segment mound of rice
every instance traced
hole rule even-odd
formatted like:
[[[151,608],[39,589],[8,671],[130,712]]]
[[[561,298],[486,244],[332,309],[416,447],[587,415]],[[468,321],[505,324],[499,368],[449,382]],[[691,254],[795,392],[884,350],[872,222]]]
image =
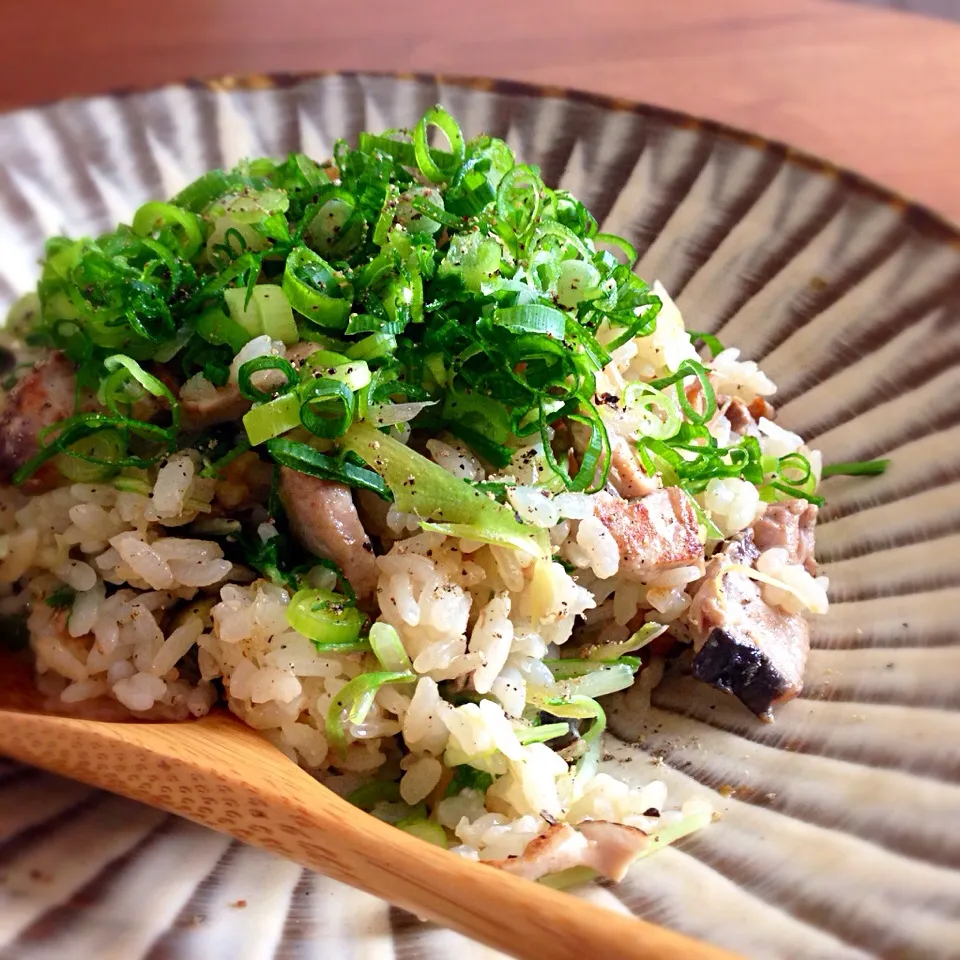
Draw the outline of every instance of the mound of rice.
[[[416,682],[382,686],[363,722],[348,724],[346,753],[339,757],[327,741],[326,718],[343,687],[370,667],[368,653],[324,653],[287,621],[290,591],[226,559],[218,538],[231,529],[231,510],[251,510],[263,542],[276,534],[264,507],[271,468],[244,454],[223,479],[201,478],[199,453],[183,449],[152,472],[127,471],[114,483],[66,485],[29,497],[10,487],[0,490],[0,615],[26,614],[43,690],[67,707],[110,697],[138,717],[178,719],[203,716],[222,696],[231,710],[306,769],[347,793],[368,781],[399,782],[399,797],[371,804],[375,814],[399,822],[424,803],[462,854],[491,860],[515,856],[556,821],[612,820],[651,833],[668,827],[679,835],[710,820],[701,802],[670,807],[662,781],[631,789],[589,763],[571,764],[578,755],[525,739],[530,727],[521,720],[531,691],[548,691],[556,685],[545,659],[556,658],[579,623],[580,639],[603,644],[624,641],[645,621],[668,626],[688,613],[692,586],[704,575],[704,561],[653,574],[643,583],[621,576],[619,548],[585,494],[548,495],[535,483],[548,472],[540,444],[521,449],[501,475],[514,481],[508,500],[520,518],[548,529],[555,555],[543,560],[520,550],[420,531],[417,520],[390,507],[380,539],[388,549],[378,558],[377,619],[395,629],[416,673]],[[666,375],[686,359],[700,359],[686,336],[679,310],[658,286],[664,305],[655,334],[617,348],[598,385],[619,393],[628,381]],[[790,612],[826,610],[826,581],[791,563],[783,549],[768,549],[755,565],[767,602]],[[762,508],[755,486],[740,479],[713,479],[697,500],[726,538],[750,526]],[[774,386],[755,365],[726,349],[709,364],[717,391],[748,401],[773,393]],[[450,435],[428,440],[428,453],[440,466],[461,479],[488,480],[479,459]],[[799,450],[819,475],[820,457],[793,434],[762,418],[755,433],[765,455],[780,457]],[[333,588],[336,575],[319,565],[306,576],[312,587]],[[721,443],[731,443],[730,424],[718,416],[710,426]],[[451,788],[454,772],[466,768],[484,777]],[[632,424],[611,416],[607,428],[629,439]],[[473,696],[441,697],[441,683]]]

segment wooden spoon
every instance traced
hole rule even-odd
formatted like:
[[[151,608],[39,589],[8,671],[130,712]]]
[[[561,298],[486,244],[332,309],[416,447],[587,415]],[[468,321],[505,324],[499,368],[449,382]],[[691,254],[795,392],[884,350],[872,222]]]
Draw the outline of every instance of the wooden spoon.
[[[40,713],[45,704],[34,686],[31,666],[15,657],[0,654],[0,754],[145,802],[274,852],[524,960],[581,960],[588,955],[610,960],[731,960],[729,953],[643,921],[575,899],[569,895],[466,860],[394,828],[353,807],[310,776],[259,735],[227,712],[216,712],[200,720],[181,723],[109,722]]]

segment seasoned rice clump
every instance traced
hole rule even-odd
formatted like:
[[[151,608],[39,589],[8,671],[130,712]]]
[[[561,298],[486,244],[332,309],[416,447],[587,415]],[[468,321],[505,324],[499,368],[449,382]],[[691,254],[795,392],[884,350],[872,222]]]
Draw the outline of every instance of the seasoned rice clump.
[[[801,691],[809,641],[808,616],[826,612],[828,582],[817,573],[814,547],[821,455],[775,419],[775,385],[756,364],[709,334],[691,334],[667,290],[637,277],[632,244],[604,232],[576,197],[550,188],[497,137],[465,138],[453,118],[436,106],[411,133],[362,134],[356,149],[338,143],[333,164],[299,155],[245,161],[232,171],[210,171],[167,203],[148,202],[114,232],[92,239],[51,238],[37,289],[15,305],[0,341],[20,363],[0,402],[0,616],[25,621],[41,689],[51,709],[183,721],[226,707],[297,763],[372,814],[428,840],[534,879],[578,866],[619,880],[629,864],[711,821],[705,788],[674,798],[649,764],[609,765],[604,746],[609,696],[623,694],[641,712],[666,673],[684,673],[735,697],[762,721]],[[427,146],[433,126],[444,132],[446,147]]]

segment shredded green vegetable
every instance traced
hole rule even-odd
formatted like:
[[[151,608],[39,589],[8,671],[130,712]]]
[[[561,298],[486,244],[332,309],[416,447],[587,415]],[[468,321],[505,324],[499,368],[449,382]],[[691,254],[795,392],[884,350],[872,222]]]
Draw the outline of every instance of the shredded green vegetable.
[[[602,323],[624,339],[654,328],[660,300],[607,247],[635,259],[633,247],[621,238],[598,234],[596,222],[573,196],[545,187],[536,168],[518,164],[505,142],[485,136],[466,139],[454,118],[439,105],[428,110],[411,134],[361,135],[358,147],[336,144],[337,180],[303,155],[247,161],[232,171],[210,171],[167,202],[146,203],[127,225],[95,239],[51,239],[38,290],[40,309],[27,319],[32,344],[63,350],[79,365],[82,383],[100,388],[107,427],[147,463],[131,412],[131,383],[159,398],[170,409],[169,449],[183,439],[176,397],[142,365],[152,357],[165,356],[171,378],[182,382],[198,373],[218,387],[226,383],[234,353],[259,336],[286,345],[313,338],[343,361],[293,369],[279,356],[249,360],[240,371],[239,388],[253,406],[243,421],[251,444],[276,460],[270,441],[304,429],[323,441],[338,441],[369,411],[394,402],[435,401],[440,406],[421,415],[431,427],[451,429],[497,463],[506,463],[522,422],[544,431],[554,406],[590,432],[583,468],[573,477],[555,460],[557,481],[572,489],[587,489],[607,471],[611,449],[592,402],[596,374],[610,357],[595,338]],[[64,429],[17,478],[20,483],[54,454],[79,455],[69,449],[80,437]],[[370,485],[345,468],[342,449],[329,452],[322,471],[354,485]],[[351,379],[350,361],[369,365],[365,383]],[[431,127],[447,140],[445,149],[427,146]],[[279,384],[262,385],[256,374],[278,370]],[[130,459],[124,449],[107,458],[119,469]],[[279,462],[291,463],[285,447]]]
[[[883,474],[889,466],[891,460],[885,459],[879,459],[870,461],[857,461],[824,465],[821,475],[824,479],[831,476],[870,476]]]

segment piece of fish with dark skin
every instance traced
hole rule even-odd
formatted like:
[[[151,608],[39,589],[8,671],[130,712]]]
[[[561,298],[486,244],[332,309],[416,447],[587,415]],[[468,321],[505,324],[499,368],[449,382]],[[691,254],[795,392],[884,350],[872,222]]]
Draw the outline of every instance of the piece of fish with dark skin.
[[[332,560],[341,570],[360,600],[366,601],[374,595],[377,581],[377,568],[372,545],[360,521],[350,489],[343,484],[310,476],[282,466],[280,471],[279,494],[295,536],[306,549],[317,556]]]
[[[635,500],[623,500],[606,493],[598,494],[595,499],[594,514],[617,542],[620,552],[620,573],[628,579],[642,582],[658,571],[702,562],[703,544],[700,538],[699,525],[689,497],[677,487],[667,487]]]
[[[748,530],[740,539],[732,542],[708,564],[706,574],[691,604],[688,619],[694,639],[693,676],[700,680],[736,696],[753,712],[763,719],[771,719],[773,706],[798,696],[802,689],[804,668],[809,651],[809,627],[803,615],[787,613],[765,601],[759,584],[739,568],[752,566],[760,554],[753,542],[752,531]]]
[[[40,432],[74,414],[77,396],[74,364],[63,354],[55,350],[40,361],[19,380],[8,394],[0,412],[0,479],[8,483],[15,472],[38,452]]]

